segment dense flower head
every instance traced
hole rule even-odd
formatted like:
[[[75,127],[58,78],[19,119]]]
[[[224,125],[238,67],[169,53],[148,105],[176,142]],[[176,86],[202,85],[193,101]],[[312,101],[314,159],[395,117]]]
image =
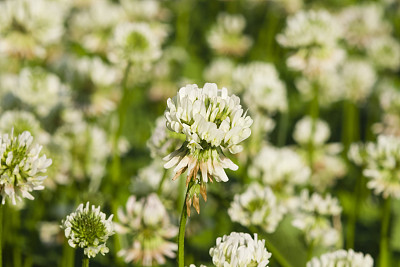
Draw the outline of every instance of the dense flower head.
[[[111,41],[111,49],[109,55],[110,60],[115,62],[122,61],[128,61],[145,66],[157,60],[161,55],[160,39],[159,38],[149,24],[143,23],[121,23],[115,27],[113,37]]]
[[[126,206],[126,212],[122,209],[118,209],[118,217],[120,222],[116,227],[117,232],[124,235],[129,235],[131,239],[132,245],[119,251],[118,255],[124,258],[125,262],[133,262],[140,263],[144,266],[151,266],[154,264],[164,264],[166,261],[165,257],[174,258],[177,248],[177,244],[167,240],[176,236],[178,232],[177,227],[171,224],[166,210],[164,206],[156,194],[152,194],[145,198],[139,200],[134,196],[129,197]]]
[[[288,18],[286,27],[283,33],[278,35],[277,39],[280,44],[286,47],[293,47],[291,48],[300,47],[334,45],[341,34],[341,32],[334,17],[328,12],[324,10],[314,10],[304,11],[302,10]]]
[[[367,48],[367,53],[368,57],[372,59],[373,63],[379,68],[386,68],[395,71],[399,69],[400,65],[400,43],[394,38],[390,36],[385,36],[380,38],[376,38],[369,42]]]
[[[341,249],[336,251],[323,254],[319,257],[314,257],[307,263],[306,267],[332,267],[336,266],[351,267],[373,267],[373,258],[368,254],[364,255],[364,254],[360,252],[356,252],[352,249],[346,250]]]
[[[277,111],[284,111],[287,109],[286,88],[285,84],[279,79],[279,75],[274,65],[264,62],[253,62],[246,65],[241,65],[237,67],[233,75],[235,83],[239,85],[244,93],[243,97],[245,104],[249,107],[250,111],[266,111],[270,113],[273,113]]]
[[[257,234],[254,234],[254,240],[251,235],[246,233],[241,233],[233,232],[228,235],[224,235],[222,238],[218,237],[216,241],[216,246],[210,249],[210,255],[212,258],[213,264],[217,267],[267,267],[269,262],[271,255],[265,247],[265,240],[258,240]]]
[[[33,138],[30,132],[26,131],[20,134],[16,138],[12,130],[11,135],[7,134],[0,135],[0,153],[1,157],[0,164],[0,193],[2,197],[2,204],[4,204],[7,198],[10,199],[13,204],[16,205],[16,200],[21,201],[23,197],[32,200],[35,198],[29,193],[35,190],[43,190],[44,186],[42,185],[43,181],[47,176],[43,176],[47,169],[52,163],[52,159],[47,159],[46,155],[39,156],[43,146],[33,143]]]
[[[307,184],[311,172],[309,168],[299,155],[294,151],[289,148],[277,148],[268,146],[264,146],[260,151],[259,154],[254,157],[252,164],[249,168],[249,175],[254,179],[260,180],[265,185],[269,185],[275,193],[280,197],[285,197],[290,196],[293,194],[295,186]]]
[[[250,127],[253,121],[243,110],[238,97],[234,95],[229,96],[226,88],[218,89],[216,84],[206,83],[203,88],[199,88],[195,84],[182,87],[173,99],[168,99],[165,115],[167,122],[166,124],[168,129],[174,132],[186,135],[186,140],[180,148],[164,158],[168,161],[165,165],[165,168],[175,167],[176,178],[187,169],[188,170],[187,185],[191,179],[197,180],[197,174],[201,172],[201,183],[206,183],[214,180],[227,182],[228,178],[223,168],[228,168],[234,170],[238,168],[231,160],[224,156],[222,149],[227,149],[234,154],[242,150],[241,142],[249,137],[251,133]]]
[[[233,15],[225,13],[218,14],[217,22],[211,29],[207,38],[207,40],[211,48],[215,50],[218,54],[227,55],[240,56],[246,53],[252,44],[252,38],[242,34],[246,24],[245,18],[242,15],[238,14]]]
[[[100,205],[96,208],[94,205],[90,206],[88,201],[84,207],[84,203],[79,205],[76,211],[67,216],[64,221],[63,219],[61,227],[65,230],[65,235],[68,240],[69,245],[74,248],[79,247],[84,249],[84,254],[89,258],[94,257],[100,252],[103,256],[110,251],[106,246],[106,243],[109,237],[114,234],[114,226],[112,221],[113,215],[110,215],[108,219],[106,219],[106,215],[100,211]]]
[[[338,230],[332,226],[329,217],[333,216],[334,217],[340,215],[342,210],[337,199],[332,197],[329,194],[324,197],[317,193],[309,194],[308,190],[303,190],[297,202],[297,207],[294,211],[293,216],[294,218],[292,222],[293,226],[304,232],[306,243],[316,245],[314,246],[321,245],[327,247],[337,244],[340,234]]]
[[[33,136],[37,137],[41,133],[42,133],[40,124],[33,114],[29,112],[20,110],[9,110],[4,112],[3,112],[0,118],[0,132],[11,132],[12,129],[14,129],[14,132],[21,133],[25,131],[29,131]]]
[[[273,233],[282,219],[286,211],[285,207],[280,203],[279,203],[270,187],[263,187],[257,183],[252,183],[244,193],[234,196],[234,199],[229,208],[228,213],[232,221],[238,222],[245,226],[258,225],[264,229],[267,233]]]
[[[400,162],[400,137],[393,136],[379,135],[376,143],[371,142],[365,145],[365,165],[363,173],[369,180],[367,184],[367,187],[373,190],[375,194],[382,194],[384,198],[390,197],[400,198],[400,168],[399,170]]]
[[[294,140],[300,145],[305,146],[311,143],[316,146],[320,146],[324,144],[328,140],[330,136],[330,132],[329,125],[324,121],[317,119],[315,122],[315,126],[313,126],[313,122],[311,117],[307,116],[300,120],[296,123],[293,135]]]

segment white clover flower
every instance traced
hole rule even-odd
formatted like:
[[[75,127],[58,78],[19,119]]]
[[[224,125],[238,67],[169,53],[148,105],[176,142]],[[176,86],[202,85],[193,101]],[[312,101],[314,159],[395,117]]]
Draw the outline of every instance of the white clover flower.
[[[69,99],[69,88],[60,81],[59,77],[41,68],[38,67],[34,68],[26,68],[22,69],[18,77],[16,77],[17,88],[14,89],[14,94],[25,103],[29,105],[40,117],[45,117],[55,108],[60,105],[66,104]]]
[[[161,46],[159,38],[154,32],[150,25],[145,23],[122,23],[116,26],[110,45],[109,59],[114,62],[127,61],[132,63],[146,66],[158,59],[161,55]]]
[[[258,240],[257,234],[254,234],[254,240],[249,234],[232,232],[230,235],[224,235],[222,238],[218,237],[216,241],[216,246],[210,249],[210,255],[212,258],[213,264],[217,267],[240,267],[249,266],[268,267],[269,259],[271,255],[265,247],[265,240]]]
[[[84,254],[89,258],[94,257],[100,252],[103,256],[110,251],[106,246],[107,239],[114,234],[114,226],[112,221],[113,215],[110,215],[108,219],[106,219],[106,215],[100,211],[100,205],[96,208],[93,204],[90,208],[88,201],[85,207],[82,203],[78,206],[77,210],[66,217],[62,222],[61,228],[65,230],[65,235],[68,240],[69,245],[74,248],[79,247],[84,249]]]
[[[299,144],[303,146],[307,146],[310,142],[316,146],[320,146],[327,142],[330,136],[330,132],[329,125],[324,121],[317,119],[315,123],[315,129],[313,129],[313,125],[312,118],[307,115],[300,120],[296,123],[293,135],[294,140]]]
[[[179,147],[184,139],[184,135],[180,135],[170,131],[165,127],[167,122],[166,117],[162,116],[157,118],[155,127],[151,136],[147,142],[147,146],[150,150],[151,156],[154,158],[162,158],[179,148]]]
[[[394,38],[390,36],[384,36],[380,38],[375,38],[367,44],[367,54],[369,58],[371,58],[375,65],[380,68],[386,68],[395,71],[399,69],[400,65],[400,43]]]
[[[202,195],[205,195],[205,185],[208,181],[227,182],[228,178],[224,170],[226,168],[237,171],[238,167],[231,160],[224,155],[223,150],[228,149],[231,153],[236,154],[242,150],[241,142],[249,137],[251,133],[250,127],[253,121],[243,110],[240,104],[240,99],[236,95],[229,96],[226,88],[218,89],[216,84],[206,83],[203,88],[199,88],[195,84],[182,87],[174,98],[167,101],[168,106],[165,112],[165,116],[167,120],[167,128],[173,132],[185,134],[186,140],[180,148],[163,159],[169,161],[163,166],[168,169],[174,167],[175,179],[183,172],[188,171],[187,180],[187,184],[192,180],[202,184]],[[199,173],[202,179],[196,177]]]
[[[337,244],[340,234],[339,230],[333,227],[329,219],[330,216],[336,217],[340,215],[342,210],[337,199],[330,196],[329,194],[323,197],[317,193],[313,193],[310,197],[308,190],[303,190],[300,196],[296,202],[297,208],[294,209],[292,225],[297,228],[303,231],[307,243],[316,246],[321,245],[327,247]]]
[[[337,40],[341,35],[341,31],[334,17],[328,12],[324,10],[314,10],[304,11],[302,10],[287,19],[287,25],[283,33],[277,36],[277,40],[282,46],[296,48],[300,47],[321,46],[330,46],[335,45]]]
[[[363,173],[369,180],[367,184],[367,187],[373,190],[375,194],[380,195],[381,193],[384,198],[393,197],[397,199],[400,198],[400,171],[399,167],[400,161],[400,137],[392,136],[379,135],[376,143],[371,142],[366,144],[365,151],[366,152],[365,159],[366,161]]]
[[[190,264],[189,267],[196,267],[196,265],[192,264]],[[206,266],[202,264],[198,267],[206,267]]]
[[[384,10],[382,6],[376,3],[369,3],[367,4],[357,5],[346,8],[339,14],[337,20],[343,29],[343,34],[344,38],[349,45],[362,49],[366,47],[373,39],[389,34],[391,30],[391,26],[388,22],[384,21]]]
[[[156,194],[152,194],[138,201],[135,196],[130,196],[126,204],[126,213],[121,209],[118,210],[118,216],[120,223],[116,225],[116,231],[121,234],[127,235],[131,238],[132,245],[118,252],[118,256],[123,257],[126,263],[131,262],[139,263],[144,266],[151,266],[154,264],[164,264],[166,261],[165,257],[174,258],[178,247],[176,243],[168,241],[176,236],[178,232],[178,228],[170,223],[167,211]]]
[[[59,222],[47,221],[40,222],[40,223],[38,227],[39,229],[38,231],[41,242],[48,246],[53,246],[57,244],[62,244],[63,240],[63,238],[62,240],[63,234],[60,228]]]
[[[39,122],[32,113],[26,111],[18,110],[17,111],[11,110],[3,112],[0,118],[0,132],[11,132],[12,129],[14,129],[14,132],[21,133],[25,131],[29,131],[33,136],[43,135],[43,130],[42,130]],[[46,143],[48,142],[47,138],[39,138],[41,143]]]
[[[243,34],[243,31],[246,25],[245,19],[242,15],[238,14],[233,15],[225,13],[218,14],[217,22],[211,29],[207,37],[207,41],[210,47],[218,53],[218,54],[225,55],[241,56],[246,53],[253,43],[251,38]]]
[[[0,10],[3,11],[0,20],[0,52],[23,57],[38,57],[42,58],[46,56],[46,49],[48,46],[58,44],[64,32],[64,19],[67,15],[68,7],[60,1],[38,0],[34,2],[27,0],[9,0],[0,2]]]
[[[246,65],[238,66],[233,74],[235,84],[239,86],[244,93],[243,97],[245,104],[249,107],[251,111],[264,110],[272,114],[277,111],[285,111],[287,108],[286,85],[279,79],[279,75],[274,65],[263,62],[253,62]]]
[[[245,226],[258,225],[268,233],[272,233],[275,231],[286,212],[286,208],[282,204],[278,202],[273,192],[270,187],[263,187],[256,183],[252,183],[245,192],[239,195],[235,195],[233,201],[228,209],[228,213],[232,221],[237,222]]]
[[[340,76],[342,80],[342,87],[344,98],[358,103],[364,101],[370,94],[377,79],[376,73],[372,65],[366,61],[355,59],[350,59],[344,62],[340,72]]]
[[[204,71],[203,75],[205,79],[206,80],[220,85],[223,87],[231,88],[236,89],[236,87],[233,87],[234,82],[233,81],[232,73],[233,73],[235,68],[235,64],[231,59],[227,58],[216,58],[210,63]],[[233,91],[236,93],[239,91]]]
[[[260,151],[258,155],[253,158],[252,164],[249,168],[249,176],[254,179],[261,180],[264,185],[269,185],[277,196],[285,198],[292,195],[296,186],[306,184],[311,173],[310,169],[298,154],[294,151],[288,148],[276,148],[268,146],[264,146]]]
[[[16,200],[21,201],[23,197],[32,200],[35,198],[29,193],[35,190],[43,190],[44,186],[42,185],[43,181],[48,176],[41,176],[47,171],[47,167],[51,166],[52,160],[47,158],[45,155],[40,156],[42,146],[33,143],[33,138],[27,130],[16,137],[15,138],[12,130],[11,135],[3,134],[0,138],[0,153],[1,157],[0,166],[0,193],[2,197],[2,204],[5,204],[6,198],[10,199],[13,205],[17,204]]]
[[[319,257],[315,257],[310,260],[312,261],[307,262],[306,267],[332,267],[336,266],[351,267],[373,267],[373,258],[368,254],[364,255],[364,254],[360,252],[356,252],[351,249],[349,250],[339,250],[332,252],[323,254]]]

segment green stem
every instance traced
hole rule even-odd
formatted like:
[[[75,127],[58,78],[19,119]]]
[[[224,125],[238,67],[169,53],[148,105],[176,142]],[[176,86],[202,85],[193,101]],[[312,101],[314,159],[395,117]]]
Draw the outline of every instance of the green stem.
[[[355,197],[355,201],[353,207],[353,211],[350,215],[348,224],[347,228],[347,240],[346,245],[347,249],[349,249],[354,248],[355,238],[356,223],[358,218],[359,213],[361,204],[361,195],[363,183],[363,176],[359,174],[356,178]]]
[[[160,182],[159,185],[157,192],[157,195],[160,196],[162,192],[162,186],[165,180],[166,180],[167,174],[167,169],[164,169],[164,172]]]
[[[71,247],[69,245],[67,241],[65,241],[63,245],[63,249],[61,261],[61,265],[59,266],[66,267],[72,267],[74,266],[75,256],[75,249],[74,249]]]
[[[3,210],[4,208],[2,204],[0,204],[1,205],[0,208],[0,267],[2,267],[2,244],[3,242],[2,243],[3,238],[2,238],[3,222]]]
[[[312,241],[311,243],[308,247],[307,252],[307,261],[310,261],[313,255],[314,249],[314,245]]]
[[[308,146],[308,159],[310,168],[313,169],[314,155],[315,146],[313,142],[314,140],[315,131],[316,131],[317,120],[319,116],[319,90],[318,86],[315,82],[313,85],[313,98],[310,104],[310,108],[309,113],[312,120],[311,130],[311,134]]]
[[[281,267],[293,267],[273,244],[266,235],[261,235],[259,234],[260,237],[265,240],[265,244],[268,251],[271,253],[273,258],[278,262]],[[263,232],[261,231],[257,231],[259,230],[253,226],[249,227],[249,230],[254,233]]]
[[[180,224],[179,228],[178,241],[178,263],[179,267],[184,267],[184,242],[185,230],[187,219],[187,213],[186,198],[188,195],[189,191],[191,187],[191,184],[189,184],[189,185],[186,192],[183,206],[181,214]]]
[[[281,147],[285,145],[286,141],[288,127],[289,117],[289,112],[288,110],[280,114],[279,127],[278,132],[278,138],[277,143],[278,147]]]
[[[379,267],[387,267],[391,266],[390,263],[390,257],[389,236],[389,227],[390,223],[391,207],[391,198],[389,197],[385,199],[384,204],[382,218],[381,234],[380,243]]]
[[[82,267],[89,267],[89,258],[85,257],[84,257],[82,261]]]

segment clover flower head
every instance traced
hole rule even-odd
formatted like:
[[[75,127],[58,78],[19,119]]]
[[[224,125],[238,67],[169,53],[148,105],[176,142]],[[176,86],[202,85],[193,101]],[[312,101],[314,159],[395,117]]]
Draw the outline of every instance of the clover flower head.
[[[267,267],[272,254],[265,248],[265,240],[258,240],[257,234],[254,234],[254,240],[251,235],[246,233],[241,233],[233,232],[228,235],[224,235],[222,238],[218,237],[216,241],[216,246],[211,248],[209,252],[213,262],[216,267],[238,267],[242,266],[253,267]]]
[[[313,129],[313,122],[311,117],[307,116],[300,120],[296,123],[293,135],[294,140],[300,145],[305,146],[309,144],[310,142],[316,146],[320,146],[324,144],[329,139],[330,135],[330,130],[328,124],[324,121],[317,119],[315,123],[315,129]]]
[[[35,190],[44,190],[42,183],[47,176],[40,175],[45,173],[52,162],[52,159],[47,159],[46,155],[39,156],[43,146],[33,143],[33,138],[30,132],[26,131],[15,137],[13,131],[11,131],[11,135],[7,134],[0,135],[0,153],[1,157],[0,162],[0,193],[2,196],[2,203],[3,205],[8,197],[15,206],[17,200],[22,202],[22,198],[27,198],[33,201],[34,197],[29,193]]]
[[[277,111],[284,111],[287,109],[286,88],[283,82],[279,79],[279,75],[274,65],[263,62],[253,62],[249,64],[238,66],[233,75],[235,83],[241,87],[241,91],[244,91],[244,102],[250,109],[250,111],[266,111],[272,114]]]
[[[308,11],[300,11],[288,18],[286,27],[282,33],[277,36],[277,40],[282,46],[294,48],[317,46],[331,46],[335,45],[337,40],[341,34],[340,27],[338,27],[335,19],[328,11],[322,10],[310,10]]]
[[[245,192],[239,195],[235,195],[233,201],[228,209],[228,213],[232,221],[238,222],[244,226],[257,225],[261,226],[267,233],[273,233],[276,229],[286,212],[286,208],[280,203],[279,203],[270,187],[263,187],[257,183],[252,183]]]
[[[384,37],[374,39],[368,43],[367,50],[367,54],[372,60],[377,67],[382,68],[386,68],[395,71],[400,68],[400,43],[394,38],[390,36],[382,36]]]
[[[199,88],[195,84],[182,87],[174,98],[167,101],[167,108],[164,114],[167,120],[166,127],[173,132],[186,135],[186,140],[181,147],[164,158],[168,162],[163,166],[168,169],[174,166],[175,180],[182,172],[188,171],[186,182],[187,186],[190,181],[201,184],[201,193],[204,199],[206,194],[205,185],[208,181],[227,182],[228,178],[224,170],[226,168],[233,170],[237,170],[238,166],[225,156],[223,150],[228,149],[231,153],[236,154],[242,150],[241,142],[249,137],[251,133],[250,127],[253,121],[243,110],[238,97],[234,95],[229,96],[226,87],[219,90],[216,84],[206,83],[203,88]]]
[[[337,199],[332,197],[328,194],[325,198],[317,193],[310,195],[307,190],[303,190],[297,201],[297,205],[298,205],[293,214],[294,218],[292,222],[293,226],[304,232],[306,242],[309,244],[320,245],[328,247],[335,245],[339,239],[339,231],[333,227],[329,219],[330,215],[336,218],[340,215],[342,210]]]
[[[13,128],[15,132],[21,133],[25,131],[29,131],[33,136],[37,136],[42,133],[40,124],[33,114],[29,112],[21,110],[9,110],[4,112],[3,112],[0,118],[0,132],[10,132]]]
[[[357,267],[373,267],[373,258],[368,254],[364,255],[364,254],[360,252],[356,252],[352,249],[346,250],[340,250],[323,254],[319,257],[314,257],[307,263],[306,267],[327,267],[336,266]]]
[[[367,184],[367,187],[373,190],[375,194],[379,195],[380,193],[385,198],[389,197],[400,198],[400,171],[399,167],[400,163],[400,137],[394,136],[379,135],[376,143],[367,143],[365,148],[366,156],[366,162],[363,173],[369,180]]]
[[[196,265],[192,264],[190,264],[189,267],[196,267]],[[206,266],[202,264],[198,267],[206,267]]]
[[[246,53],[251,46],[253,42],[251,38],[243,34],[244,29],[246,24],[245,18],[240,14],[232,15],[226,13],[222,13],[218,15],[217,22],[211,29],[208,35],[207,39],[209,46],[219,54],[226,55],[241,56]]]
[[[116,231],[121,234],[129,236],[132,241],[132,246],[125,248],[118,252],[118,256],[123,257],[126,263],[133,262],[140,263],[144,266],[151,266],[154,264],[164,264],[166,261],[165,257],[174,258],[177,248],[177,244],[169,241],[168,240],[176,236],[178,232],[177,227],[171,224],[166,209],[156,194],[152,194],[147,197],[137,201],[136,196],[130,196],[126,204],[126,212],[122,209],[118,209],[118,217],[120,221],[116,226]]]
[[[145,23],[128,23],[124,22],[116,26],[113,37],[111,41],[111,49],[109,55],[110,60],[114,62],[123,61],[129,61],[135,64],[146,66],[158,59],[161,55],[160,41],[159,38],[149,24]]]
[[[251,178],[261,180],[264,185],[270,186],[276,195],[281,198],[281,197],[286,198],[292,196],[296,186],[303,185],[307,182],[311,173],[310,169],[303,160],[296,152],[289,148],[276,148],[269,146],[264,146],[254,158],[252,164],[249,168],[249,174]]]
[[[84,203],[79,205],[76,211],[67,216],[62,222],[61,228],[65,230],[65,235],[68,240],[69,245],[74,248],[79,247],[84,249],[84,254],[89,258],[94,257],[100,252],[103,256],[110,251],[106,246],[107,239],[114,234],[114,225],[112,221],[113,215],[110,215],[108,219],[106,219],[106,215],[100,211],[100,205],[96,208],[94,205],[90,206],[88,201],[84,207]]]

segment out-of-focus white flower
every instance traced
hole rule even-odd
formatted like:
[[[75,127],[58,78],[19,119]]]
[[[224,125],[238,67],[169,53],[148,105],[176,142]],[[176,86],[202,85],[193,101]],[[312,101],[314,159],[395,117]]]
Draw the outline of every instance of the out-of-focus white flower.
[[[0,135],[0,153],[1,157],[0,168],[0,193],[2,197],[2,204],[5,204],[7,198],[12,201],[13,206],[17,204],[16,200],[21,201],[23,197],[32,200],[35,198],[29,193],[35,190],[43,190],[44,186],[42,185],[43,181],[48,176],[41,176],[47,171],[47,167],[51,166],[52,160],[47,158],[45,155],[40,156],[42,146],[33,143],[33,138],[29,132],[27,130],[16,137],[15,138],[13,133]]]
[[[364,254],[360,252],[356,252],[351,249],[349,250],[338,250],[333,252],[322,254],[319,258],[315,257],[310,260],[312,261],[307,262],[306,267],[329,267],[335,266],[358,267],[373,267],[373,258],[368,254],[364,255]]]
[[[144,266],[151,266],[154,264],[164,264],[166,261],[165,257],[174,258],[177,248],[177,244],[166,240],[176,237],[178,231],[177,227],[171,224],[166,210],[156,194],[152,194],[138,201],[135,196],[130,196],[126,204],[126,213],[121,209],[118,210],[118,216],[120,223],[116,225],[116,231],[121,234],[128,235],[132,238],[132,245],[119,251],[118,255],[124,258],[125,262],[134,262],[139,263]]]
[[[130,62],[141,65],[146,66],[158,59],[161,55],[160,41],[156,34],[153,31],[149,24],[143,23],[121,23],[114,28],[114,33],[110,43],[109,59],[114,62]]]
[[[335,45],[337,40],[341,35],[341,31],[334,17],[328,12],[324,10],[311,10],[307,11],[301,11],[288,18],[286,27],[283,33],[277,36],[277,40],[282,46],[294,48],[316,46],[330,46]]]
[[[295,186],[306,184],[311,173],[309,168],[298,154],[294,151],[288,148],[276,148],[268,146],[264,146],[256,157],[253,158],[252,164],[249,168],[249,175],[254,179],[260,180],[265,185],[269,185],[277,196],[285,198],[293,194]]]
[[[221,238],[219,236],[216,241],[216,246],[210,249],[210,255],[212,258],[213,264],[217,267],[233,267],[250,266],[267,267],[271,256],[265,247],[265,240],[258,240],[257,234],[254,234],[254,240],[249,234],[232,232],[230,235],[225,235]]]
[[[286,211],[285,207],[279,203],[270,187],[263,187],[257,183],[252,183],[245,192],[239,195],[235,195],[233,201],[228,209],[228,213],[232,221],[238,222],[245,226],[257,225],[264,229],[267,233],[272,233],[276,230]]]
[[[362,49],[364,48],[375,38],[389,34],[391,30],[390,24],[383,19],[384,15],[384,11],[382,5],[371,3],[352,6],[345,9],[338,15],[337,22],[342,25],[344,38],[349,45]]]
[[[78,207],[76,211],[67,216],[62,222],[61,228],[64,229],[66,238],[68,239],[68,244],[75,249],[77,246],[84,249],[84,254],[89,258],[94,257],[100,252],[103,256],[110,251],[106,246],[107,239],[114,234],[114,225],[112,221],[113,215],[110,215],[108,219],[106,219],[106,215],[100,211],[100,205],[96,208],[93,204],[90,209],[89,202],[87,202],[85,207],[81,203]]]
[[[366,156],[366,164],[363,173],[369,180],[367,184],[367,187],[373,190],[375,194],[380,195],[381,193],[384,198],[392,197],[400,199],[400,170],[398,167],[400,163],[400,137],[392,136],[379,135],[376,143],[367,143],[365,148]]]
[[[14,94],[25,103],[29,105],[39,116],[44,117],[48,115],[50,111],[58,106],[66,103],[69,99],[69,88],[60,81],[59,77],[40,68],[36,67],[37,68],[26,68],[22,69],[18,77],[15,77],[17,85],[14,91]]]
[[[68,10],[68,6],[60,1],[39,0],[35,1],[23,0],[8,0],[0,2],[0,10],[2,10],[2,15],[0,19],[0,52],[27,58],[36,57],[42,58],[46,56],[46,48],[51,45],[57,44],[64,32],[64,20]]]
[[[211,29],[207,37],[207,41],[210,47],[218,53],[218,54],[225,55],[241,56],[245,54],[251,46],[253,42],[251,38],[243,34],[243,31],[246,25],[245,19],[242,15],[238,14],[233,15],[225,13],[218,14],[217,22]]]
[[[53,246],[57,244],[62,244],[63,241],[62,236],[62,232],[60,228],[59,222],[50,222],[44,221],[39,224],[39,236],[42,243],[49,246]],[[61,234],[61,239],[60,237]]]
[[[330,135],[330,130],[328,124],[324,121],[317,119],[314,126],[313,125],[312,117],[306,116],[300,120],[296,123],[293,135],[294,140],[299,144],[303,146],[307,146],[310,142],[315,146],[320,146],[324,144],[329,139]]]
[[[340,75],[343,84],[342,87],[343,93],[345,98],[355,102],[361,102],[367,98],[372,91],[374,85],[377,79],[375,71],[373,67],[366,61],[355,59],[350,59],[344,62],[341,70]]]
[[[236,86],[234,86],[233,77],[232,73],[234,72],[235,66],[234,62],[228,58],[216,58],[209,64],[205,70],[203,75],[205,79],[205,80],[218,84],[223,87],[230,88],[234,90],[236,89]],[[233,92],[238,93],[238,90]]]
[[[0,121],[0,132],[11,132],[13,128],[15,133],[20,133],[28,131],[34,136],[40,140],[39,143],[48,143],[49,136],[45,134],[41,127],[39,122],[32,113],[25,111],[20,111],[9,110],[1,114]]]
[[[375,38],[367,44],[367,54],[372,60],[377,67],[382,68],[386,68],[395,71],[400,68],[400,43],[394,38],[390,36],[384,36],[380,38]]]
[[[192,264],[191,263],[189,267],[196,267],[196,265]],[[201,264],[200,267],[206,267],[206,266]]]
[[[339,230],[332,227],[331,221],[327,218],[331,216],[340,216],[342,210],[337,199],[332,197],[328,194],[324,198],[317,193],[313,193],[310,197],[308,190],[303,190],[296,203],[297,207],[293,214],[294,218],[292,222],[293,226],[303,231],[307,243],[316,246],[321,245],[327,247],[337,244],[340,234]]]
[[[167,120],[164,116],[160,116],[162,117],[157,118],[155,127],[151,136],[147,142],[147,146],[150,150],[152,158],[162,158],[179,148],[179,147],[185,139],[185,136],[169,131],[166,127]]]
[[[279,75],[274,66],[268,63],[262,62],[253,62],[246,65],[238,66],[233,75],[234,79],[234,83],[238,85],[244,93],[244,101],[251,111],[264,110],[273,113],[277,111],[284,111],[287,109],[286,88],[284,83],[279,79]]]
[[[182,173],[187,170],[187,185],[191,179],[203,185],[209,181],[229,181],[224,169],[228,168],[236,171],[239,167],[223,154],[223,150],[228,149],[231,153],[236,154],[242,150],[241,142],[249,137],[251,133],[250,127],[252,123],[252,119],[244,112],[240,103],[240,99],[234,95],[229,96],[226,87],[219,90],[216,84],[206,83],[203,88],[199,88],[195,84],[182,87],[173,99],[168,99],[165,115],[167,122],[167,128],[174,132],[185,134],[186,140],[180,148],[164,158],[168,161],[163,167],[169,168],[176,166],[174,170],[175,174],[174,180]],[[196,177],[199,173],[202,179]]]

